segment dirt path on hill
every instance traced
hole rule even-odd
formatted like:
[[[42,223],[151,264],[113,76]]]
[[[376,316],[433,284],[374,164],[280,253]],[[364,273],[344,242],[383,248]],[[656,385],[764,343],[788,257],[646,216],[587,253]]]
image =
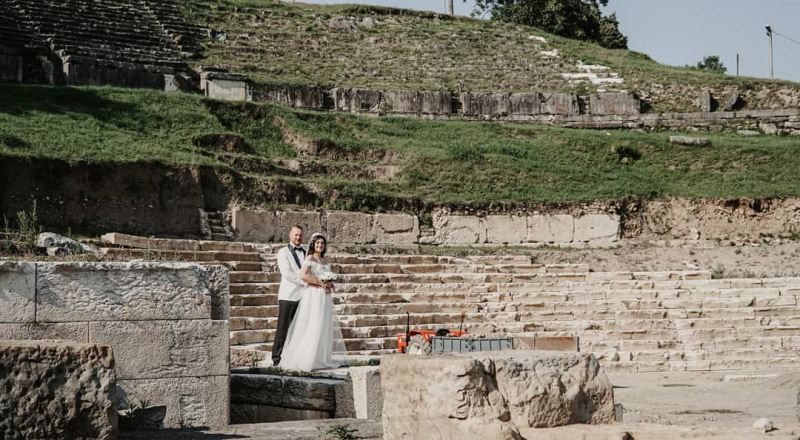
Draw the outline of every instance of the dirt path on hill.
[[[632,243],[626,243],[618,248],[610,249],[534,249],[529,252],[538,263],[587,263],[593,271],[652,271],[675,270],[713,270],[722,277],[765,277],[800,276],[800,242],[794,242],[770,245],[721,246],[714,242],[700,242],[676,246],[660,246]]]

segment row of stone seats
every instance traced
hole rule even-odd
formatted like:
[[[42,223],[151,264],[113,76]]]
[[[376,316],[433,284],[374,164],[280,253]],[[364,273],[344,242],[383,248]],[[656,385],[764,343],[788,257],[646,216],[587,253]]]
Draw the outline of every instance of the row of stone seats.
[[[65,62],[71,57],[85,57],[91,59],[121,62],[119,66],[136,70],[145,69],[149,66],[159,66],[172,69],[186,67],[182,60],[186,54],[178,43],[182,41],[182,36],[176,34],[183,30],[187,31],[186,41],[193,50],[197,47],[201,28],[187,24],[181,27],[182,18],[174,1],[148,2],[141,0],[114,0],[106,1],[84,0],[9,0],[0,7],[0,15],[11,18],[18,23],[16,30],[10,27],[5,33],[16,35],[16,45],[25,44],[25,41],[47,41],[47,51],[58,55]],[[158,19],[169,17],[169,23],[161,23]],[[160,6],[152,8],[157,2]]]
[[[543,265],[532,263],[528,256],[461,258],[433,256],[380,255],[365,257],[345,255],[334,257],[337,271],[342,274],[337,296],[337,309],[348,349],[361,355],[394,352],[397,333],[404,333],[408,311],[412,328],[458,328],[462,323],[473,334],[508,334],[523,338],[531,336],[579,336],[583,350],[597,353],[611,370],[648,371],[766,367],[787,368],[800,364],[796,349],[800,344],[800,310],[796,296],[800,291],[800,278],[711,280],[709,272],[592,272],[584,265]],[[231,270],[231,342],[234,349],[268,351],[274,334],[279,275],[275,271],[274,246],[211,242],[143,241],[108,240],[114,244],[183,249],[169,254],[175,257],[209,262],[225,260]],[[108,250],[112,253],[127,252],[140,257],[148,250]]]

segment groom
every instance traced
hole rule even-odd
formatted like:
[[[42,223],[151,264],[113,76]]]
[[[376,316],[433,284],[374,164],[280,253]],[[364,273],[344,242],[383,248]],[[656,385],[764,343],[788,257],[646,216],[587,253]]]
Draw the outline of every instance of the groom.
[[[301,296],[302,289],[308,286],[300,278],[300,273],[306,252],[302,246],[304,232],[301,225],[293,225],[289,232],[289,245],[280,249],[277,255],[277,262],[281,277],[278,295],[279,310],[277,328],[272,349],[272,358],[274,367],[279,364],[283,348],[289,328],[296,312]]]

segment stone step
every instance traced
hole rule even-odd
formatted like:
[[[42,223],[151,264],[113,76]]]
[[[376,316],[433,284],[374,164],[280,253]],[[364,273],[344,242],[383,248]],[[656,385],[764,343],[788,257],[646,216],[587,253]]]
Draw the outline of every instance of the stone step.
[[[274,273],[268,273],[260,271],[238,271],[230,274],[230,283],[276,283],[280,281],[280,274]]]
[[[577,320],[651,319],[732,318],[793,318],[800,315],[800,308],[795,306],[751,307],[751,298],[731,298],[724,300],[716,299],[707,304],[705,300],[667,300],[661,301],[615,300],[543,302],[544,301],[528,302],[519,301],[511,302],[412,302],[358,303],[342,302],[334,305],[339,316],[371,314],[388,314],[450,312],[486,313],[501,312],[510,313],[515,320]],[[273,316],[275,306],[260,306],[256,308],[243,309],[239,306],[231,316],[247,316],[258,317]],[[260,301],[269,301],[264,297]]]
[[[237,283],[231,282],[229,287],[231,295],[246,295],[250,294],[259,295],[273,294],[277,299],[277,295],[279,287],[279,283]]]
[[[608,373],[615,373],[670,372],[693,371],[726,371],[759,370],[777,371],[782,370],[795,370],[800,367],[800,357],[769,357],[732,360],[728,359],[692,361],[653,361],[649,362],[623,361],[616,362],[610,361],[600,361]]]
[[[278,304],[277,295],[260,295],[257,294],[253,295],[230,295],[230,306],[253,306],[276,305]]]
[[[221,251],[244,252],[260,252],[269,254],[274,246],[258,244],[237,242],[223,242],[198,240],[151,238],[118,233],[109,233],[101,236],[101,242],[109,245],[134,248],[160,250],[191,251]]]
[[[105,260],[129,260],[136,259],[160,261],[178,261],[199,262],[232,261],[239,262],[243,261],[252,262],[260,262],[261,260],[259,253],[228,251],[166,251],[142,249],[101,248],[101,257]]]
[[[263,263],[259,262],[247,261],[228,261],[224,262],[220,261],[210,261],[208,262],[200,262],[200,264],[207,265],[221,265],[227,267],[230,271],[234,272],[241,271],[258,271],[262,270]]]

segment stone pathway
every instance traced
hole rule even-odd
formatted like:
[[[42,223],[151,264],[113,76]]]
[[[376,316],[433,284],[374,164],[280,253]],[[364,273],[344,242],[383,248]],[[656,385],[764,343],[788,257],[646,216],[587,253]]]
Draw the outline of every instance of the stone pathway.
[[[215,431],[189,430],[140,431],[136,432],[123,432],[119,435],[120,440],[217,440],[238,439],[261,440],[312,440],[329,439],[334,440],[339,438],[331,431],[337,427],[343,427],[357,430],[352,433],[355,439],[364,440],[378,440],[382,438],[381,422],[355,419],[329,419],[263,424],[231,425],[227,429]]]

